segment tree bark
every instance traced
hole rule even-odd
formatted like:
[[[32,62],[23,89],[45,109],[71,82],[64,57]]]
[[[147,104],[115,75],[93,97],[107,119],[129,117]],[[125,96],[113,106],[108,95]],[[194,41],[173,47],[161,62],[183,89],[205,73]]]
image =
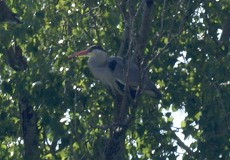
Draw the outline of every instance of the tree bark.
[[[153,5],[153,0],[145,0],[145,2],[143,6],[143,10],[142,17],[141,25],[139,30],[137,42],[135,50],[138,55],[136,56],[142,56],[146,47],[148,40],[148,36],[151,26],[153,14],[152,15]]]
[[[31,106],[26,98],[21,98],[19,104],[20,113],[21,117],[21,122],[23,135],[24,143],[24,152],[25,150],[24,156],[24,160],[39,160],[40,158],[40,151],[38,147],[39,145],[39,134],[38,130],[37,123],[38,120],[37,115],[33,109],[33,107]]]
[[[120,160],[125,159],[125,140],[127,127],[123,124],[126,120],[126,119],[128,112],[128,107],[126,99],[127,98],[120,95],[118,95],[114,98],[115,102],[115,106],[114,104],[115,109],[114,118],[114,124],[111,126],[110,131],[110,136],[106,143],[105,154],[106,159],[113,160]]]

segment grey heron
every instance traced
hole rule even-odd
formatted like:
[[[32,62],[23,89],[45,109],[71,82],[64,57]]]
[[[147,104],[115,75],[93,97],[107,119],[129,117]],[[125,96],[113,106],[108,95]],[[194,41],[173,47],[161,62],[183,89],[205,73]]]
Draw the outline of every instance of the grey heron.
[[[138,66],[131,61],[130,61],[118,56],[113,56],[109,57],[106,52],[101,46],[95,45],[94,45],[85,50],[80,51],[76,52],[69,56],[69,58],[80,57],[80,56],[85,57],[89,57],[88,64],[88,66],[91,72],[94,76],[96,78],[100,81],[111,91],[113,95],[117,95],[118,94],[123,95],[125,90],[133,100],[134,98],[135,100],[136,92],[139,85],[140,87],[140,79],[141,75],[138,69]],[[143,76],[141,83],[141,90],[145,94],[153,97],[159,99],[163,96],[162,95],[159,90],[155,87],[155,84],[150,81],[146,76]]]

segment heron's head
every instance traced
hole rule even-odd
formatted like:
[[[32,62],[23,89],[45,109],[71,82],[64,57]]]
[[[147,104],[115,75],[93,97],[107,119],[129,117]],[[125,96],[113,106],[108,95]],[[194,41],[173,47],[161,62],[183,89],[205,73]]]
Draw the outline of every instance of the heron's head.
[[[106,55],[106,53],[104,49],[100,46],[96,45],[92,45],[94,46],[90,46],[88,49],[73,53],[73,54],[69,56],[69,58],[80,57],[89,57],[102,56]]]

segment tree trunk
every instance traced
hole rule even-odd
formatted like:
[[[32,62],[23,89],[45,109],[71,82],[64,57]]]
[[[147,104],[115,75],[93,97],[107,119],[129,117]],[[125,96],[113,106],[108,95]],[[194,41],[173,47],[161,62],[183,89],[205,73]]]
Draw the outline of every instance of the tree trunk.
[[[125,124],[128,111],[127,98],[119,95],[117,95],[115,99],[115,110],[114,117],[115,121],[110,130],[110,137],[107,141],[106,147],[105,150],[105,155],[106,159],[113,160],[121,160],[125,159],[125,142],[127,127]]]
[[[19,106],[21,118],[21,122],[23,135],[24,143],[24,152],[25,150],[24,156],[24,160],[39,160],[40,158],[40,152],[38,147],[39,145],[39,134],[37,124],[38,119],[36,114],[34,111],[32,106],[28,104],[28,100],[26,98],[22,98],[21,100],[20,98]]]

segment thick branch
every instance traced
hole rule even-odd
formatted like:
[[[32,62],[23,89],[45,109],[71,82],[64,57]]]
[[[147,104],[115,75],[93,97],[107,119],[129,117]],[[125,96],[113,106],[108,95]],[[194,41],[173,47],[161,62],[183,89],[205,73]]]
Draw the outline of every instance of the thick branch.
[[[230,28],[229,30],[230,26],[230,17],[228,17],[224,24],[222,34],[220,40],[221,42],[225,43],[229,43],[230,39]]]
[[[26,59],[23,55],[22,52],[22,48],[21,50],[20,46],[16,45],[12,45],[7,51],[5,55],[8,65],[14,69],[16,71],[22,71],[26,70],[28,66],[27,63]]]
[[[135,49],[138,56],[141,56],[143,53],[145,49],[148,39],[149,29],[150,31],[152,19],[153,13],[152,15],[153,5],[153,0],[145,0],[145,2],[143,6],[143,11],[141,24],[140,29],[138,35],[137,43],[136,45],[136,49]]]
[[[126,3],[127,5],[126,1],[123,0],[119,2],[116,2],[119,9],[121,13],[124,20],[124,27],[125,25],[123,35],[120,46],[118,53],[118,57],[119,56],[123,57],[126,53],[128,48],[130,35],[130,27],[131,27],[129,14],[127,13],[126,8]]]
[[[15,13],[11,12],[11,11],[8,7],[4,0],[0,0],[0,22],[8,22],[12,24],[13,24],[21,23],[21,21],[17,16]]]
[[[129,41],[130,29],[129,24],[128,24],[125,22],[126,23],[125,26],[125,27],[122,40],[121,43],[118,54],[118,56],[122,56],[120,57],[124,56],[128,48]]]

